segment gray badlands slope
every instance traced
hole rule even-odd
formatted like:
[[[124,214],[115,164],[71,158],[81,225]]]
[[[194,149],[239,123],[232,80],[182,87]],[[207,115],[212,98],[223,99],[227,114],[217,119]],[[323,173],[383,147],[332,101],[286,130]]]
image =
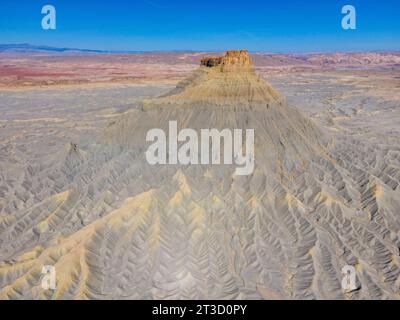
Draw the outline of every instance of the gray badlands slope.
[[[391,83],[382,88],[361,77],[342,75],[309,75],[277,76],[272,80],[289,96],[287,100],[254,72],[251,61],[246,52],[231,52],[210,68],[208,61],[168,94],[168,87],[156,89],[149,87],[75,90],[71,89],[25,93],[1,93],[2,109],[0,163],[0,298],[82,299],[97,298],[149,299],[153,298],[202,299],[323,299],[400,299],[400,124],[399,98]],[[234,165],[149,165],[143,155],[148,145],[145,140],[147,129],[167,128],[169,120],[176,120],[179,128],[255,128],[255,169],[251,176],[236,176]],[[357,273],[357,291],[343,292],[341,268],[346,265],[355,266]],[[57,290],[44,290],[41,286],[43,265],[54,265],[57,273]],[[159,98],[150,98],[157,93],[162,94]]]

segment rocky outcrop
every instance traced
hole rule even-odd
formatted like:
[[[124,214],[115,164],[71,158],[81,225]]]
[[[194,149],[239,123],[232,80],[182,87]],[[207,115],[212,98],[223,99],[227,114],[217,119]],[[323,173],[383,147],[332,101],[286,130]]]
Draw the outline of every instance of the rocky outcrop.
[[[247,50],[234,50],[230,51],[227,51],[223,57],[206,57],[201,60],[201,66],[210,67],[210,68],[215,67],[219,67],[221,71],[227,71],[239,69],[245,69],[254,70],[253,66],[253,62]]]

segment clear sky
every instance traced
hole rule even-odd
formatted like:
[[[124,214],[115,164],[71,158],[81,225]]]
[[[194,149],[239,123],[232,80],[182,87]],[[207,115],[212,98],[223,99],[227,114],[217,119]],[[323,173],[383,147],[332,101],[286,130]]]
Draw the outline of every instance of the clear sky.
[[[91,0],[0,0],[0,43],[26,43],[51,46],[109,50],[206,50],[215,51],[238,48],[246,48],[253,51],[284,52],[359,51],[366,50],[400,50],[400,0],[271,0],[254,1],[250,0],[235,1],[213,0],[115,0],[109,1]],[[42,30],[41,25],[42,16],[41,7],[47,4],[55,5],[57,12],[57,30]],[[341,25],[341,7],[349,3],[356,8],[357,30],[342,30]]]

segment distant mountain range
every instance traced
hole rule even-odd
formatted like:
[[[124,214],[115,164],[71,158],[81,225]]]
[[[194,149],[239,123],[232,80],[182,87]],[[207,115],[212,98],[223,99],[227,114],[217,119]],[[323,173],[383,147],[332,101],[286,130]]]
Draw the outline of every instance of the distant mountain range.
[[[103,54],[112,53],[136,53],[157,52],[161,52],[156,50],[152,51],[143,51],[137,50],[139,51],[119,50],[106,50],[84,49],[73,48],[61,47],[55,47],[43,45],[34,45],[26,43],[21,44],[0,44],[0,52],[19,52],[23,53],[28,52],[46,52],[69,53],[94,53],[98,54],[105,53]],[[189,50],[171,50],[167,52],[175,52],[179,53],[190,52],[196,52]]]
[[[0,44],[0,53],[5,52],[17,52],[21,53],[34,52],[62,53],[101,54],[129,54],[160,53],[198,53],[202,51],[190,50],[130,50],[107,50],[85,49],[62,47],[56,47],[44,45],[34,45],[26,43],[21,44]],[[354,52],[319,52],[297,53],[284,53],[256,51],[250,52],[258,54],[278,55],[291,56],[295,56],[300,59],[310,55],[318,55],[345,54],[349,55],[360,53],[366,54],[369,53],[390,53],[399,54],[399,51],[376,51]],[[209,51],[210,54],[214,51]]]
[[[17,52],[27,52],[32,51],[36,52],[40,51],[45,52],[77,52],[98,53],[106,53],[106,51],[100,50],[83,49],[71,48],[64,48],[54,47],[42,45],[35,45],[27,44],[23,43],[25,44],[0,44],[0,52],[8,51]]]

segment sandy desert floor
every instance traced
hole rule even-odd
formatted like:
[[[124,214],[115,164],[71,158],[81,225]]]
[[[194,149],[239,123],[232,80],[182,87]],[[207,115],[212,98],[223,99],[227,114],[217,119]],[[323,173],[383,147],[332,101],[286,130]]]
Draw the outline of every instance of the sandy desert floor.
[[[174,83],[101,85],[90,87],[44,88],[0,91],[0,298],[235,298],[266,298],[400,299],[400,70],[342,70],[290,72],[278,72],[264,76],[288,101],[316,124],[320,130],[333,138],[329,146],[331,161],[316,157],[304,172],[285,185],[259,175],[245,181],[232,182],[219,178],[225,172],[210,172],[216,179],[199,178],[197,169],[166,169],[158,174],[141,171],[134,152],[122,152],[99,147],[105,129],[128,110],[137,108],[142,99],[164,94],[174,87]],[[341,268],[348,263],[357,269],[357,290],[345,293],[341,287]],[[40,288],[41,266],[46,264],[57,266],[57,291]]]

